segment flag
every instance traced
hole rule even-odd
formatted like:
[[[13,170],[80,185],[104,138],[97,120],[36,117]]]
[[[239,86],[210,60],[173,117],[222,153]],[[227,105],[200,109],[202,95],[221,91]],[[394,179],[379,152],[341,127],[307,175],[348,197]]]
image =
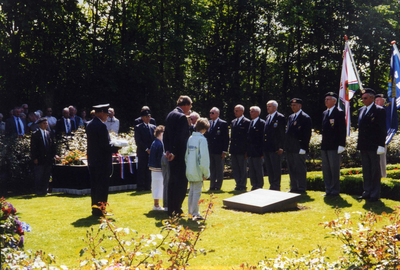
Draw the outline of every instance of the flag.
[[[341,106],[345,113],[347,135],[350,135],[350,124],[351,126],[350,117],[350,100],[354,95],[354,94],[358,89],[363,88],[354,67],[354,63],[350,48],[346,39],[345,48],[343,58],[340,86],[339,94],[339,98],[341,102]]]
[[[392,138],[396,133],[398,129],[398,121],[397,110],[400,106],[400,54],[396,45],[393,41],[393,46],[390,67],[389,79],[388,86],[388,101],[390,102],[387,109],[387,129],[386,146],[390,142]]]

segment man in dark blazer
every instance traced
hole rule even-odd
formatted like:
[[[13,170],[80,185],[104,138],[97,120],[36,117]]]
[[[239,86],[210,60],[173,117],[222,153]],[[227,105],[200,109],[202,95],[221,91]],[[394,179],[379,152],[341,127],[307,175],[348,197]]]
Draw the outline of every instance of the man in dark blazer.
[[[294,98],[290,100],[291,108],[294,113],[289,116],[287,126],[285,141],[285,148],[290,179],[290,192],[299,193],[306,193],[307,182],[306,177],[307,172],[306,161],[306,157],[305,155],[309,148],[309,144],[311,136],[312,122],[310,117],[302,109],[302,100],[298,98]]]
[[[102,211],[95,206],[101,206],[101,203],[106,203],[108,199],[108,193],[110,181],[112,173],[112,154],[117,153],[119,148],[113,146],[110,142],[109,133],[105,124],[104,124],[107,119],[109,104],[94,105],[93,107],[95,111],[95,116],[86,127],[87,139],[87,154],[91,185],[91,197],[92,215],[98,216],[102,216]]]
[[[47,193],[52,167],[53,162],[56,155],[56,148],[50,133],[47,129],[48,125],[47,118],[40,118],[37,122],[39,128],[35,131],[33,133],[31,137],[31,158],[34,164],[35,186],[35,191],[37,195],[46,195]]]
[[[267,101],[267,109],[268,115],[266,118],[264,132],[263,150],[264,154],[264,161],[266,165],[268,177],[270,185],[270,190],[280,190],[281,186],[281,159],[284,147],[286,121],[284,116],[277,111],[278,107],[278,103],[274,100]]]
[[[359,114],[358,123],[359,129],[357,149],[360,150],[361,154],[363,173],[363,178],[364,182],[363,186],[364,192],[358,199],[368,199],[371,201],[378,201],[380,198],[381,176],[380,165],[380,155],[384,153],[386,134],[386,113],[384,108],[374,103],[375,93],[374,89],[366,88],[362,95],[362,101],[365,106],[359,109]]]
[[[218,108],[214,107],[210,110],[210,129],[203,135],[206,137],[208,144],[210,159],[210,190],[220,190],[222,186],[223,180],[223,175],[225,159],[226,154],[228,150],[229,142],[229,131],[227,122],[219,118],[220,112]]]
[[[264,183],[263,156],[263,137],[264,133],[265,121],[260,118],[261,109],[257,106],[251,106],[250,109],[251,123],[250,121],[247,136],[247,154],[249,169],[249,173],[250,181],[252,186],[252,190],[263,188]]]
[[[387,134],[388,134],[390,127],[391,123],[387,121],[390,119],[391,110],[389,105],[385,105],[386,101],[386,100],[383,94],[376,94],[375,97],[375,104],[380,106],[384,108],[386,112],[386,126]],[[386,178],[387,176],[386,169],[387,161],[386,157],[387,151],[387,144],[385,144],[385,154],[384,152],[381,156],[380,154],[380,160],[381,176],[382,178]]]
[[[345,149],[346,137],[346,124],[344,111],[336,106],[338,95],[332,91],[325,94],[325,105],[328,109],[323,112],[322,129],[321,133],[322,137],[321,147],[322,167],[323,177],[326,189],[325,196],[338,196],[340,192],[340,176],[341,154]]]
[[[246,154],[247,142],[247,132],[251,121],[244,116],[244,106],[239,104],[234,107],[234,113],[236,118],[231,122],[231,139],[229,151],[231,155],[231,165],[234,177],[236,184],[235,190],[246,190],[247,180],[247,162],[245,154]]]
[[[5,129],[5,136],[10,137],[22,137],[27,131],[28,130],[27,125],[25,119],[24,119],[20,117],[22,109],[19,107],[15,107],[13,110],[13,115],[9,118],[6,120]]]
[[[143,122],[141,115],[140,117],[136,118],[134,122],[134,126],[136,126]],[[143,106],[141,110],[141,112],[145,111],[146,110],[151,112],[150,108],[147,106]],[[157,127],[156,122],[154,118],[150,118],[150,124],[156,125]]]
[[[170,176],[168,184],[168,216],[179,215],[183,214],[182,205],[186,195],[188,181],[186,177],[186,173],[185,154],[187,145],[187,141],[189,137],[189,126],[186,115],[190,111],[192,104],[192,100],[187,96],[180,96],[177,102],[177,107],[167,115],[165,122],[165,130],[163,140],[167,158],[170,166]]]
[[[155,138],[154,133],[156,126],[151,124],[150,123],[151,114],[149,110],[145,110],[141,112],[141,117],[143,122],[135,127],[135,139],[137,147],[138,166],[137,177],[137,191],[151,191],[151,173],[148,166],[148,162],[150,151],[151,145]]]
[[[70,118],[70,112],[68,107],[65,107],[62,112],[62,118],[58,119],[56,125],[56,133],[57,137],[61,137],[63,134],[66,135],[71,135],[71,131],[75,131],[75,125],[71,119]]]

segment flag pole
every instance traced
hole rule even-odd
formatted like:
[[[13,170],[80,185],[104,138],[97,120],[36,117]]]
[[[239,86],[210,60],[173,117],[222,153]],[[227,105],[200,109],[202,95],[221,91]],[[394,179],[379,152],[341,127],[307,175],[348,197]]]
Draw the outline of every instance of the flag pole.
[[[349,47],[348,42],[347,35],[345,35],[345,38],[346,44],[348,48],[349,52],[352,65],[360,87],[360,91],[363,92],[363,86],[361,81],[359,77],[358,71],[355,65],[353,57],[350,46]]]

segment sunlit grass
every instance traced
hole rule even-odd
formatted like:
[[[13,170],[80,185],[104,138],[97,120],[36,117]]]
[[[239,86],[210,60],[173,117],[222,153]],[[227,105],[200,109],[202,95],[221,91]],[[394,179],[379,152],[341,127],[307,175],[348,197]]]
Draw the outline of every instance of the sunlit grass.
[[[327,255],[335,260],[341,255],[340,251],[341,243],[332,238],[326,238],[330,232],[318,224],[335,218],[334,210],[337,205],[343,212],[359,211],[363,212],[371,209],[378,213],[391,212],[398,202],[384,199],[377,203],[372,203],[356,200],[355,196],[343,194],[339,197],[333,198],[322,197],[323,192],[308,191],[308,195],[303,195],[300,204],[302,210],[275,213],[257,214],[229,210],[224,208],[222,200],[233,196],[238,193],[233,191],[235,185],[233,180],[225,180],[223,184],[223,191],[216,193],[216,198],[217,205],[214,213],[207,222],[209,226],[203,234],[197,247],[215,251],[201,256],[190,261],[191,269],[228,269],[237,268],[243,262],[254,264],[266,257],[275,257],[277,248],[281,250],[287,250],[294,246],[302,252],[307,253],[319,245],[327,249]],[[33,231],[26,234],[26,242],[25,249],[37,250],[41,249],[56,256],[58,265],[67,265],[70,269],[79,265],[79,250],[85,246],[82,240],[90,226],[97,226],[99,220],[91,216],[90,201],[90,196],[75,196],[60,194],[54,194],[46,197],[22,196],[7,198],[16,208],[21,219],[31,225]],[[152,201],[151,193],[129,191],[109,194],[110,209],[114,212],[115,224],[120,227],[128,227],[137,231],[141,234],[160,233],[161,221],[167,217],[165,212],[152,212]],[[282,191],[288,191],[289,177],[285,175],[282,182]],[[209,181],[205,181],[202,198],[208,198]],[[193,222],[183,219],[184,224],[195,230],[197,225]],[[266,177],[264,189],[269,187]],[[187,211],[187,200],[184,204],[184,211]],[[110,243],[105,243],[105,247],[111,247]]]

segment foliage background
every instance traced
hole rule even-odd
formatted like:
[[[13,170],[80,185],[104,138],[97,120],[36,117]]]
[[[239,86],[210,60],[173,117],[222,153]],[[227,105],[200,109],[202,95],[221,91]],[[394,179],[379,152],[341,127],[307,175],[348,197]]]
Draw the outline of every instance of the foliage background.
[[[398,0],[251,0],[247,1],[241,0],[84,0],[80,3],[76,0],[2,0],[0,6],[0,112],[6,115],[13,106],[28,102],[31,111],[51,106],[56,110],[55,116],[61,116],[62,107],[73,104],[80,109],[89,109],[94,103],[109,102],[116,108],[116,115],[121,121],[123,131],[127,131],[142,105],[149,104],[158,123],[162,124],[166,115],[173,107],[178,96],[184,93],[194,98],[194,109],[205,116],[212,105],[221,108],[221,118],[231,119],[234,104],[241,103],[247,107],[258,104],[263,110],[266,101],[274,97],[281,105],[280,111],[289,114],[288,100],[296,96],[306,100],[304,108],[313,118],[314,125],[318,130],[321,120],[321,111],[325,108],[321,98],[328,91],[338,91],[345,34],[349,37],[356,64],[360,69],[362,83],[382,93],[386,93],[391,43],[400,33],[399,19],[400,9]],[[353,113],[359,105],[355,99]]]

